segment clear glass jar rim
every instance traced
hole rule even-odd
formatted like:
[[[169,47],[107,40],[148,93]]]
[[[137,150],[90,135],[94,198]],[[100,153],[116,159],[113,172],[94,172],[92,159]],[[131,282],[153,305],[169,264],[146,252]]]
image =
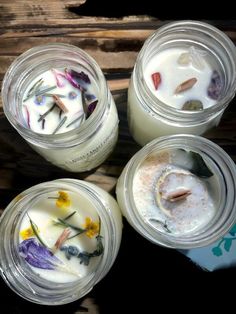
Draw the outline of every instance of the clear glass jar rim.
[[[65,289],[66,291],[73,290],[75,296],[80,290],[84,293],[73,300],[80,298],[91,290],[96,283],[101,279],[110,267],[114,254],[115,238],[116,238],[114,229],[115,229],[114,223],[107,213],[106,205],[97,192],[89,187],[81,180],[69,179],[57,179],[57,180],[41,183],[31,187],[22,192],[16,198],[11,201],[3,213],[0,220],[1,232],[4,232],[5,228],[7,228],[9,221],[13,217],[13,213],[18,214],[20,208],[20,217],[16,218],[19,219],[24,215],[27,210],[26,206],[22,212],[21,209],[25,204],[30,205],[32,201],[35,202],[35,198],[39,198],[42,193],[46,193],[54,191],[58,191],[58,189],[63,189],[68,190],[68,186],[72,191],[79,190],[95,204],[96,209],[104,227],[105,233],[103,234],[104,248],[104,252],[98,265],[93,271],[86,276],[74,282],[64,284],[48,282],[43,279],[38,280],[38,284],[42,287],[50,284],[50,289],[54,287],[56,293],[62,289]],[[11,285],[14,291],[23,297],[32,301],[32,298],[20,293],[11,281]],[[5,270],[2,266],[4,262],[0,261],[0,267],[4,279],[8,283],[6,274],[4,275]],[[38,277],[33,275],[32,279]],[[50,303],[43,303],[45,304],[51,304]],[[14,220],[14,226],[16,223]],[[31,289],[29,292],[32,293]]]
[[[167,115],[171,119],[176,119],[178,118],[188,123],[194,123],[197,118],[197,123],[203,123],[208,116],[216,115],[222,112],[235,95],[236,85],[236,48],[230,38],[217,28],[207,23],[199,21],[189,20],[184,20],[180,21],[172,22],[162,26],[146,39],[146,40],[138,55],[134,68],[133,75],[137,78],[137,82],[134,81],[134,87],[139,98],[142,97],[141,105],[144,100],[146,107],[155,114],[157,113],[163,115],[163,118],[167,118]],[[208,34],[216,41],[222,41],[222,46],[226,52],[231,54],[230,59],[232,63],[231,67],[233,67],[235,75],[229,79],[231,79],[231,92],[224,97],[213,106],[204,109],[200,111],[184,111],[171,106],[164,103],[158,99],[157,103],[156,97],[151,93],[144,79],[143,72],[144,74],[144,59],[146,54],[149,50],[151,44],[170,31],[178,31],[180,30],[185,32],[188,30],[194,30],[198,32],[201,37],[201,33]],[[140,89],[144,96],[140,95]]]

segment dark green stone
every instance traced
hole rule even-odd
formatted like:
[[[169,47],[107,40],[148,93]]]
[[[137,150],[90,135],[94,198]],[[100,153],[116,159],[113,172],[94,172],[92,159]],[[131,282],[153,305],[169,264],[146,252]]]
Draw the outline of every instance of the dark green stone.
[[[203,110],[203,105],[201,101],[197,100],[188,100],[190,101],[186,101],[183,106],[182,109],[183,110],[194,111],[198,111]]]

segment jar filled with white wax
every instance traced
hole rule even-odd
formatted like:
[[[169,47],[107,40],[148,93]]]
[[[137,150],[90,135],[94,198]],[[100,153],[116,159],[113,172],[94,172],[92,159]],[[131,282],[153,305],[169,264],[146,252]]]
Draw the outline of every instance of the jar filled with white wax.
[[[188,134],[201,135],[213,127],[218,125],[224,111],[235,94],[236,84],[236,48],[230,39],[222,32],[216,28],[206,23],[195,21],[178,21],[166,25],[160,28],[146,40],[137,58],[130,84],[128,94],[128,120],[131,133],[134,138],[140,145],[144,145],[157,137],[174,134]]]
[[[19,194],[7,207],[4,211],[0,221],[0,230],[1,238],[0,252],[1,258],[0,265],[1,275],[9,287],[22,297],[32,302],[47,305],[56,305],[65,304],[76,300],[87,294],[108,272],[113,265],[119,249],[122,232],[122,223],[120,211],[116,202],[108,193],[93,184],[73,179],[61,179],[53,181],[42,183],[32,187]]]
[[[133,156],[124,169],[118,181],[116,191],[118,203],[124,215],[133,228],[150,241],[156,244],[172,248],[187,249],[209,245],[226,234],[236,221],[236,169],[234,163],[224,150],[212,142],[202,137],[191,135],[173,135],[156,139],[149,143]]]
[[[118,117],[115,104],[102,72],[96,61],[84,51],[74,46],[65,44],[48,44],[41,46],[35,47],[25,52],[14,61],[6,73],[3,81],[2,96],[4,112],[9,121],[24,139],[40,154],[46,159],[55,165],[72,172],[80,172],[89,170],[101,164],[112,151],[117,141],[118,133]]]

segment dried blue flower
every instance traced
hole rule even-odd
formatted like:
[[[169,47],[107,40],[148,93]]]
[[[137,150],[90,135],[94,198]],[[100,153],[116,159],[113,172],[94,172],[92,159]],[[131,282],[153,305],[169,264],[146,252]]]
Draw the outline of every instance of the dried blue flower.
[[[96,99],[96,96],[92,94],[89,94],[85,93],[85,97],[87,101],[91,101]]]
[[[54,256],[50,250],[42,245],[34,238],[30,238],[21,242],[19,246],[19,252],[20,256],[24,258],[26,262],[33,266],[37,268],[52,270],[56,269],[56,268],[62,264],[62,262],[55,256]]]
[[[79,249],[75,246],[71,246],[71,245],[69,246],[63,246],[59,249],[62,251],[64,251],[67,259],[70,260],[72,256],[78,256],[79,253]]]
[[[80,253],[79,253],[78,257],[80,260],[80,264],[85,264],[83,265],[88,266],[90,261],[91,256],[92,258],[91,253],[86,252],[82,252]]]
[[[46,99],[47,98],[43,95],[39,95],[35,97],[34,102],[36,105],[43,105],[45,103]]]
[[[68,253],[72,256],[78,256],[79,252],[78,248],[74,246],[69,246],[68,249]]]
[[[65,255],[68,260],[70,260],[72,256],[78,257],[80,260],[80,264],[85,264],[83,265],[88,266],[91,258],[99,256],[103,254],[104,248],[102,242],[102,236],[98,235],[97,237],[96,235],[97,244],[96,249],[92,252],[91,253],[86,251],[80,252],[78,248],[75,246],[62,246],[60,249],[60,250],[65,252]]]
[[[212,74],[210,83],[208,87],[207,92],[208,96],[213,99],[216,100],[218,99],[221,93],[221,91],[223,86],[223,82],[221,77],[218,71],[214,70]]]
[[[78,95],[74,92],[72,90],[70,93],[69,91],[68,97],[70,100],[74,100]]]
[[[71,258],[71,256],[68,251],[68,247],[66,246],[62,246],[60,249],[60,250],[65,252],[65,255],[68,260],[72,259]]]
[[[96,250],[92,253],[94,257],[95,256],[101,256],[99,255],[103,254],[104,248],[102,242],[102,236],[98,235],[97,237],[96,235],[97,242],[97,246]]]

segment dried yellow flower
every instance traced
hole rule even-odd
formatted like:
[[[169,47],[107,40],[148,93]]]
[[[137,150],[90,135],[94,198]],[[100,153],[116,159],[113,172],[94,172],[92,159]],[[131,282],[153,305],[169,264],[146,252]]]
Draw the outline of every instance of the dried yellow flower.
[[[68,193],[67,193],[63,191],[58,191],[59,197],[58,197],[56,202],[56,206],[60,208],[66,208],[70,206],[71,205],[71,201],[69,197]]]
[[[93,222],[91,218],[90,217],[86,217],[84,227],[86,230],[85,234],[90,238],[91,238],[97,234],[98,234],[99,230],[99,223],[97,222]]]
[[[21,236],[23,240],[25,240],[33,236],[34,236],[34,232],[32,228],[33,227],[30,227],[21,231],[20,232],[20,236]]]

